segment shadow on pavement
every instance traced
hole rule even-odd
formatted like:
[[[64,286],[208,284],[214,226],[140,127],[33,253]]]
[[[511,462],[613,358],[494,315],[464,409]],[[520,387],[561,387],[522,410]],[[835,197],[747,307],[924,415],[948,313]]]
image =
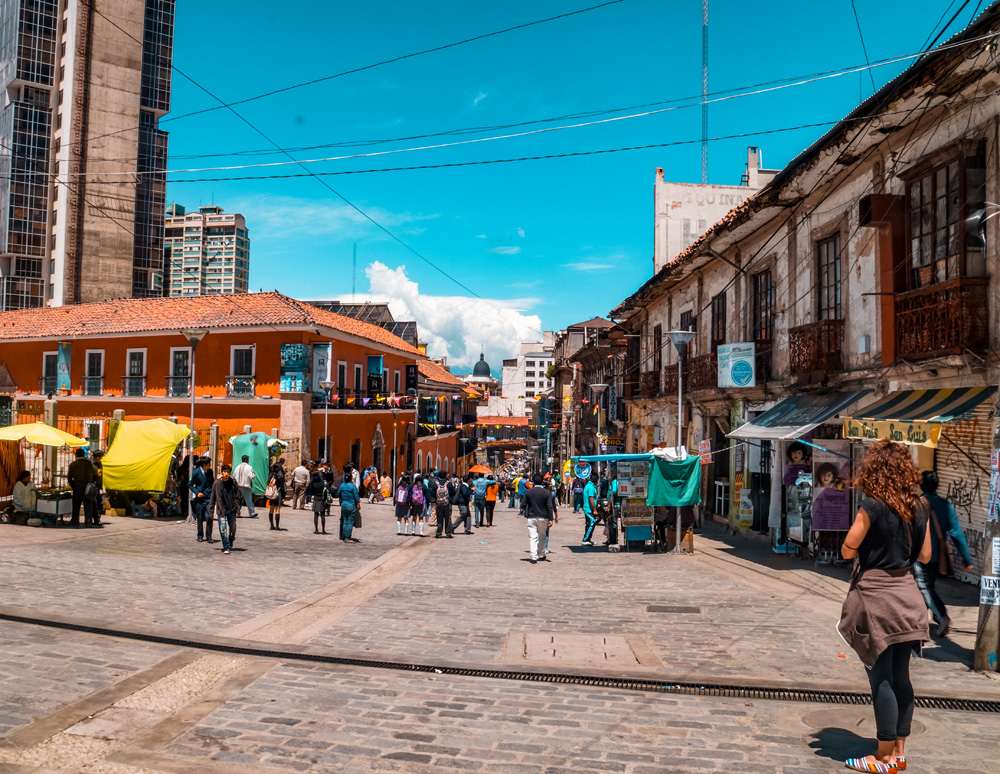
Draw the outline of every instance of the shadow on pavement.
[[[850,757],[856,757],[868,754],[877,746],[875,741],[844,728],[827,727],[811,735],[813,740],[809,742],[809,747],[814,750],[818,756],[841,762]]]

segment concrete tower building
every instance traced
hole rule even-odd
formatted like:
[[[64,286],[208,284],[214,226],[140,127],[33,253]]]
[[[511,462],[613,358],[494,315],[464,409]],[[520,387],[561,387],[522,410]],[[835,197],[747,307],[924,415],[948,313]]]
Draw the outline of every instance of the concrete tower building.
[[[156,279],[162,275],[167,136],[157,125],[169,108],[175,0],[0,0],[0,221],[0,310],[161,295]]]
[[[196,213],[186,213],[184,207],[172,203],[166,210],[163,289],[164,295],[185,296],[224,293],[244,293],[248,291],[249,269],[249,237],[243,215],[225,212],[215,205],[199,207]]]

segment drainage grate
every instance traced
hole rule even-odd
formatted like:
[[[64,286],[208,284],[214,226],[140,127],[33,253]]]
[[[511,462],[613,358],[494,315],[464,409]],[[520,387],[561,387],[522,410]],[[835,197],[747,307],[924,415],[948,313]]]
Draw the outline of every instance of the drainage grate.
[[[646,611],[652,613],[667,613],[690,614],[697,614],[701,613],[701,608],[692,606],[651,605],[647,605]]]
[[[184,637],[159,635],[130,631],[122,631],[64,621],[55,621],[0,612],[1,620],[126,639],[218,652],[276,659],[283,661],[331,664],[367,668],[530,682],[537,682],[684,695],[849,705],[866,705],[871,703],[870,693],[810,689],[787,689],[761,686],[715,683],[692,683],[613,677],[487,669],[475,669],[352,658],[312,652],[285,651],[269,648],[263,643],[259,645],[241,645],[213,640],[200,641]],[[1000,701],[941,696],[937,697],[916,697],[916,706],[924,708],[1000,714]]]

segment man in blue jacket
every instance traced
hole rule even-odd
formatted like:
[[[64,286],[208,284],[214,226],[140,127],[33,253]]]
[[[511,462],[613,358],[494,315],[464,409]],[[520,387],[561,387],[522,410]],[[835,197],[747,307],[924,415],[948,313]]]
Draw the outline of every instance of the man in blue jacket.
[[[208,514],[208,503],[211,492],[211,485],[207,473],[210,463],[209,458],[201,458],[195,468],[189,483],[189,490],[192,498],[191,508],[197,523],[197,541],[212,543],[213,523]]]
[[[936,591],[936,583],[940,573],[942,553],[950,551],[946,543],[946,536],[950,536],[961,555],[965,571],[969,573],[973,568],[971,557],[965,536],[961,528],[953,505],[937,494],[939,481],[936,473],[932,471],[923,471],[921,487],[925,498],[931,506],[930,534],[932,546],[931,560],[927,563],[916,562],[913,566],[914,575],[918,586],[937,626],[938,636],[946,636],[951,623],[945,605]]]

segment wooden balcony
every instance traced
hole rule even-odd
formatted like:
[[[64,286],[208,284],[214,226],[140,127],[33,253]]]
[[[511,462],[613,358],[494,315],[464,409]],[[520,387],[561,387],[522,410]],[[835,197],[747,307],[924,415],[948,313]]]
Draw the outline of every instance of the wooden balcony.
[[[640,397],[640,374],[636,372],[628,372],[623,376],[622,395],[623,399],[628,399]]]
[[[678,372],[676,362],[665,367],[663,375],[663,394],[669,397],[676,397],[678,389]],[[684,376],[687,377],[687,369],[685,366],[684,371]]]
[[[789,331],[790,363],[791,374],[800,375],[815,372],[831,372],[843,370],[843,359],[842,355],[845,330],[844,319],[824,320],[794,328]]]
[[[655,397],[661,393],[661,380],[659,371],[648,371],[640,374],[639,397],[648,398]]]
[[[900,358],[919,359],[959,354],[965,351],[982,352],[989,346],[988,278],[959,278],[894,296],[895,318],[896,356]]]
[[[686,388],[692,391],[712,389],[718,387],[718,366],[716,353],[711,353],[692,358],[687,361],[684,375]]]

